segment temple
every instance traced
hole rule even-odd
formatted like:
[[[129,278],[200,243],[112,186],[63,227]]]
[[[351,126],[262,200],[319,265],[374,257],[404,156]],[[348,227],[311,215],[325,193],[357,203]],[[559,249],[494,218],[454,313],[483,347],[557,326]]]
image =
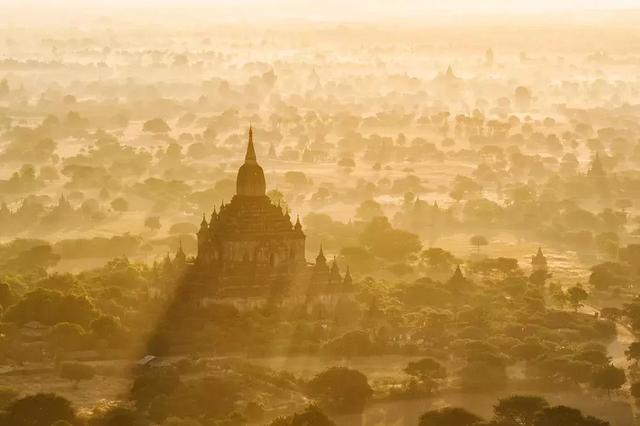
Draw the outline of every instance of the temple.
[[[273,203],[266,194],[266,184],[263,168],[258,164],[253,139],[253,131],[250,126],[244,163],[237,172],[236,193],[228,204],[221,204],[218,210],[214,210],[208,222],[204,215],[197,236],[198,250],[194,266],[203,281],[208,281],[218,297],[237,297],[266,296],[276,288],[294,288],[298,293],[323,292],[329,283],[343,284],[335,260],[330,270],[321,248],[315,265],[307,264],[305,252],[305,236],[298,218],[293,225],[289,213]],[[350,274],[347,279],[351,282]]]
[[[540,271],[547,271],[547,262],[546,258],[543,253],[541,248],[539,247],[537,252],[535,256],[532,256],[531,264],[532,266],[532,270],[533,272]]]
[[[591,178],[596,178],[601,179],[606,177],[606,173],[603,166],[603,165],[597,152],[593,160],[587,173],[587,176]]]

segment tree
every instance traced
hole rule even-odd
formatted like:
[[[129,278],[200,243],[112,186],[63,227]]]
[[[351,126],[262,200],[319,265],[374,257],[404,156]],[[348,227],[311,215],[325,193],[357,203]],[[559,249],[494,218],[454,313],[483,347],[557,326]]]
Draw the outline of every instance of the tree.
[[[420,255],[423,261],[425,261],[430,269],[439,270],[443,270],[448,271],[455,265],[461,263],[454,255],[447,251],[441,248],[434,247],[422,251]]]
[[[470,244],[476,247],[476,253],[479,254],[480,247],[488,245],[488,241],[487,240],[484,236],[480,235],[475,235],[470,238]]]
[[[499,271],[506,275],[507,274],[513,273],[518,270],[518,263],[517,259],[511,258],[501,257],[495,258],[495,268]]]
[[[373,200],[364,200],[357,209],[355,215],[356,218],[364,222],[368,222],[376,218],[385,216],[380,204]]]
[[[309,395],[317,400],[329,410],[340,413],[357,413],[362,412],[366,403],[371,396],[373,392],[368,383],[367,377],[359,371],[343,367],[333,367],[317,375],[308,382],[307,387]]]
[[[639,400],[640,398],[640,382],[635,382],[631,384],[630,392],[634,399]]]
[[[30,271],[40,269],[45,270],[56,265],[60,259],[60,255],[53,252],[53,248],[47,244],[42,244],[30,248],[21,252],[14,257],[10,258],[6,263],[5,268],[16,271]]]
[[[478,193],[482,190],[482,186],[474,181],[470,178],[465,176],[457,175],[454,179],[454,181],[452,185],[452,189],[449,195],[453,200],[459,201],[471,194]]]
[[[386,217],[377,217],[367,224],[360,236],[361,243],[377,256],[389,260],[401,260],[407,257],[407,256],[420,250],[421,244],[417,235],[404,231],[398,230],[393,228]]]
[[[316,406],[310,405],[302,413],[295,413],[286,417],[280,417],[271,422],[269,426],[335,426],[335,423],[324,413]]]
[[[61,377],[75,382],[76,388],[81,380],[88,380],[94,377],[95,373],[94,369],[92,366],[85,364],[73,362],[69,362],[62,364],[60,372]]]
[[[514,92],[515,101],[516,105],[519,109],[524,110],[528,109],[530,105],[532,97],[529,89],[523,86],[517,86]]]
[[[533,271],[529,277],[529,281],[533,284],[539,287],[544,287],[546,280],[552,277],[552,274],[545,270],[535,270],[537,271]]]
[[[52,346],[61,351],[72,351],[81,349],[85,345],[86,339],[84,329],[78,324],[67,322],[59,322],[52,328],[48,338]]]
[[[483,226],[483,227],[495,225],[500,223],[500,219],[502,212],[502,207],[492,200],[482,199],[475,199],[467,201],[463,210],[463,216],[466,222],[479,226]]]
[[[548,407],[547,401],[541,397],[531,396],[521,396],[517,395],[499,400],[498,404],[494,406],[494,420],[499,424],[523,426],[533,426],[537,413]]]
[[[22,324],[32,321],[38,321],[47,325],[52,325],[59,322],[59,318],[55,311],[59,309],[59,306],[62,295],[60,292],[40,288],[26,294],[16,303],[10,307],[5,314],[4,319],[6,321]]]
[[[206,417],[213,418],[222,418],[230,415],[233,411],[239,399],[240,386],[233,380],[220,377],[209,376],[204,378],[191,387],[186,393],[178,394],[178,399],[186,400],[195,403],[195,407],[202,407],[189,414],[195,417],[201,413]]]
[[[157,118],[146,121],[143,126],[143,131],[151,133],[166,133],[170,131],[170,128],[167,123],[163,120],[159,118]]]
[[[592,383],[593,387],[607,390],[607,393],[609,397],[612,390],[620,389],[626,382],[626,378],[624,370],[616,367],[611,364],[594,371]]]
[[[564,308],[568,302],[568,297],[567,293],[560,288],[557,288],[552,292],[551,296],[554,301],[561,307],[559,308]]]
[[[10,285],[4,282],[0,282],[0,306],[4,308],[8,308],[12,304],[15,299],[15,294]]]
[[[555,406],[553,407],[547,408],[538,413],[534,422],[534,426],[610,426],[609,423],[590,416],[585,417],[579,410],[564,406]]]
[[[289,207],[287,202],[282,192],[276,189],[269,190],[266,194],[274,205],[278,205],[283,209],[286,211]]]
[[[66,421],[74,425],[78,425],[79,423],[70,402],[66,399],[60,396],[49,393],[41,393],[32,395],[16,400],[5,409],[5,424],[13,426],[50,426],[54,423],[61,420]]]
[[[162,426],[201,426],[202,424],[197,420],[193,418],[188,418],[168,417],[162,424]]]
[[[118,348],[127,343],[126,336],[127,331],[122,325],[119,319],[113,316],[103,315],[91,322],[90,327],[93,339],[100,340],[107,342],[112,347]]]
[[[640,360],[640,342],[636,341],[631,343],[625,352],[627,359],[637,365]]]
[[[131,397],[139,408],[146,408],[157,395],[170,395],[181,383],[179,375],[174,369],[166,368],[158,368],[146,371],[136,377],[133,383],[131,391]]]
[[[120,407],[113,407],[96,415],[92,418],[89,424],[92,426],[137,426],[145,424],[142,420],[141,416],[136,409]]]
[[[480,417],[461,408],[453,407],[446,407],[441,409],[428,411],[420,416],[418,426],[471,426],[478,425],[483,421]]]
[[[600,290],[606,290],[610,288],[620,287],[625,285],[632,279],[631,274],[631,268],[626,264],[614,262],[604,262],[592,267],[589,279],[589,284]]]
[[[628,320],[631,324],[631,326],[636,334],[640,329],[640,303],[637,301],[623,305],[623,314]]]
[[[144,226],[152,230],[157,230],[161,228],[160,218],[157,216],[151,216],[146,218],[144,222]]]
[[[376,260],[370,251],[360,246],[349,246],[341,248],[340,256],[346,264],[348,264],[352,270],[359,271],[367,271],[375,265]]]
[[[569,288],[566,292],[567,297],[570,304],[576,312],[579,308],[583,306],[582,302],[588,299],[588,294],[581,286],[577,285],[576,286]]]
[[[36,282],[36,286],[53,290],[57,290],[63,292],[68,292],[74,288],[78,284],[78,280],[73,274],[69,273],[56,273],[58,272],[48,275],[44,278]]]
[[[289,171],[284,174],[285,182],[297,189],[301,189],[311,184],[311,180],[302,172],[296,171]]]
[[[621,309],[614,307],[605,307],[600,309],[600,317],[608,320],[614,322],[618,322],[623,315],[623,311]]]
[[[425,358],[418,361],[411,362],[405,367],[404,372],[412,376],[417,378],[420,383],[424,386],[428,394],[431,394],[447,376],[446,368],[437,361],[431,358]]]
[[[127,200],[121,197],[120,197],[113,199],[110,204],[112,208],[116,211],[120,212],[124,212],[128,210],[129,206],[129,204]]]

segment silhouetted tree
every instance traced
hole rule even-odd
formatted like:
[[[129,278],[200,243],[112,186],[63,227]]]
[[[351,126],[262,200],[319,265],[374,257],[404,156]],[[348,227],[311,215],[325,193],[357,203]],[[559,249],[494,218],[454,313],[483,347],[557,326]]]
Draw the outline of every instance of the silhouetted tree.
[[[611,365],[607,365],[595,371],[593,375],[593,387],[607,390],[607,393],[609,397],[612,390],[620,389],[626,382],[626,378],[624,370]]]
[[[418,361],[411,362],[405,367],[404,372],[417,378],[420,383],[424,386],[428,394],[431,394],[447,376],[446,368],[437,361],[431,358],[425,358]]]
[[[479,235],[475,235],[470,238],[470,244],[471,244],[476,247],[476,253],[480,254],[479,253],[480,247],[488,245],[488,241],[487,241],[486,237]]]
[[[534,422],[534,426],[610,426],[609,423],[590,416],[584,416],[579,410],[564,406],[555,406],[553,407],[547,408],[538,413]]]
[[[62,364],[60,371],[60,377],[73,381],[77,387],[80,381],[84,380],[88,380],[94,377],[95,373],[94,369],[89,365],[80,363],[69,362]]]
[[[541,411],[549,406],[546,400],[540,397],[532,396],[523,396],[518,395],[507,398],[500,399],[497,405],[494,406],[494,421],[500,425],[509,426],[533,426],[535,421],[536,415]]]
[[[163,120],[159,118],[157,118],[146,121],[143,126],[143,131],[153,133],[166,133],[170,131],[170,128],[167,123]]]
[[[333,426],[336,424],[317,407],[312,405],[307,407],[302,413],[295,413],[286,417],[280,417],[272,421],[268,426]]]
[[[6,408],[4,418],[0,417],[0,424],[4,424],[14,426],[50,426],[55,422],[61,420],[66,421],[74,425],[80,424],[70,403],[67,399],[57,395],[49,393],[40,393],[22,398],[15,401]]]
[[[446,407],[441,409],[429,411],[420,416],[418,426],[469,426],[480,425],[482,421],[481,418],[461,408],[453,407]]]
[[[567,297],[569,302],[575,311],[576,311],[583,306],[583,302],[588,299],[588,293],[580,286],[575,286],[570,288],[566,291]]]
[[[333,367],[317,375],[308,382],[307,387],[310,396],[317,399],[321,405],[334,412],[347,413],[357,413],[362,412],[366,403],[372,394],[372,390],[368,383],[366,376],[358,371],[343,367]]]

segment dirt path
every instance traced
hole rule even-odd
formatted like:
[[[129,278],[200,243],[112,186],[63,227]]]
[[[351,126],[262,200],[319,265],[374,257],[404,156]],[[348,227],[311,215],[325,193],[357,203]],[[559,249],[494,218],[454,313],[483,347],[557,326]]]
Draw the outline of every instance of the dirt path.
[[[616,338],[607,347],[607,351],[614,365],[619,368],[623,368],[628,381],[624,386],[624,390],[629,391],[631,384],[631,376],[630,372],[631,364],[624,353],[628,348],[636,339],[631,329],[626,325],[616,321]],[[639,413],[634,399],[628,392],[626,399],[630,406],[635,419]],[[593,315],[600,312],[598,308],[589,305],[585,305],[581,308],[581,312]]]
[[[613,364],[620,368],[629,369],[630,364],[625,355],[625,352],[628,348],[630,344],[636,340],[635,336],[629,327],[619,322],[616,322],[616,339],[607,345],[607,350],[609,355],[612,359]],[[595,306],[585,305],[579,310],[583,313],[593,315],[600,312]]]

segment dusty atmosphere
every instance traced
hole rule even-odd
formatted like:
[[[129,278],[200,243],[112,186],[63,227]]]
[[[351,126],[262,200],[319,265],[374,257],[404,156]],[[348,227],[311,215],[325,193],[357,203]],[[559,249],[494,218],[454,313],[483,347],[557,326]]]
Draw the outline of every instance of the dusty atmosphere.
[[[437,1],[133,0],[129,2],[0,0],[0,426],[633,426],[640,418],[640,1]]]

